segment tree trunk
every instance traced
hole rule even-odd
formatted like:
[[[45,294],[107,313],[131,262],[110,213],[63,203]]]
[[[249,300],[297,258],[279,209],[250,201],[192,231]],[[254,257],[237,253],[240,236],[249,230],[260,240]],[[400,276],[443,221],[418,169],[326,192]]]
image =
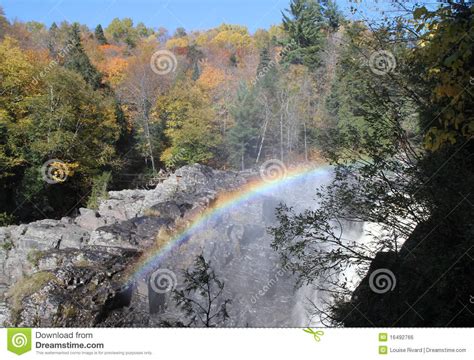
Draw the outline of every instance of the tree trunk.
[[[304,145],[305,159],[306,163],[308,161],[308,157],[307,142],[307,135],[306,122],[303,122],[304,134]]]
[[[149,152],[152,168],[153,174],[157,173],[156,172],[156,170],[155,163],[153,153],[153,149],[151,140],[151,136],[149,126],[149,118],[148,113],[147,104],[144,104],[144,110],[143,114],[144,126],[145,134],[149,150]]]

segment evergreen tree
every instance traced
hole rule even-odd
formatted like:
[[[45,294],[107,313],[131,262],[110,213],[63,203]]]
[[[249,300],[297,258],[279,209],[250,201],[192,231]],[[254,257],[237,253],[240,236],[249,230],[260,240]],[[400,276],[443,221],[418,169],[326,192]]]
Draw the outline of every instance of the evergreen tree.
[[[186,37],[187,35],[187,34],[186,30],[182,27],[178,27],[175,32],[174,35],[175,39],[176,38]]]
[[[130,18],[118,19],[120,18],[114,18],[105,31],[109,34],[115,42],[123,42],[131,48],[135,47],[138,40],[139,35],[137,29],[134,28],[133,24],[133,20]]]
[[[314,0],[292,0],[289,10],[286,10],[287,14],[283,13],[283,27],[288,35],[288,40],[284,43],[285,49],[283,56],[284,63],[299,64],[303,64],[314,70],[320,63],[320,52],[324,46],[325,40],[322,30],[325,25],[322,6]]]
[[[268,47],[263,47],[260,53],[260,59],[259,64],[257,68],[257,75],[260,75],[266,73],[268,68],[271,63],[271,59],[270,54]]]
[[[99,23],[95,29],[95,37],[98,42],[100,45],[104,45],[108,44],[108,42],[105,36],[102,26]]]
[[[0,7],[0,39],[4,39],[3,38],[9,26],[9,23],[5,16],[4,11],[2,7]]]
[[[320,2],[323,7],[323,14],[326,19],[327,23],[327,25],[331,31],[337,31],[339,27],[343,21],[343,16],[339,9],[338,9],[337,5],[334,1],[330,0],[321,0]]]
[[[237,57],[235,53],[232,53],[229,58],[229,62],[232,67],[237,67],[238,65],[238,61]]]
[[[153,29],[149,28],[147,28],[145,24],[143,22],[139,22],[141,23],[138,23],[135,30],[139,37],[141,37],[145,38],[150,36],[154,33]]]
[[[266,47],[261,50],[260,55],[260,60],[257,69],[256,81],[259,88],[268,91],[270,97],[275,97],[275,93],[277,85],[278,79],[278,70],[276,64],[272,59],[269,48]]]
[[[85,81],[92,86],[94,90],[98,89],[101,85],[102,76],[98,70],[93,66],[82,45],[79,24],[75,23],[71,27],[67,44],[72,45],[72,49],[68,53],[64,64],[66,68],[77,72],[82,75]]]
[[[199,65],[196,61],[193,66],[192,80],[195,81],[199,79],[201,72],[199,66]]]
[[[235,123],[234,127],[228,132],[228,145],[230,149],[231,159],[235,166],[240,167],[243,171],[251,159],[255,159],[258,149],[259,125],[261,122],[261,116],[260,107],[256,100],[256,93],[255,89],[248,89],[245,84],[241,84],[237,96],[237,102],[231,110]]]
[[[53,22],[49,29],[48,34],[48,42],[47,46],[51,56],[54,58],[57,56],[57,52],[58,34],[59,29],[56,23],[54,22]]]
[[[198,62],[204,58],[204,53],[200,50],[198,48],[195,44],[193,44],[188,47],[187,55],[187,59],[188,58],[192,68],[192,80],[195,81],[199,78],[201,74],[201,70]]]

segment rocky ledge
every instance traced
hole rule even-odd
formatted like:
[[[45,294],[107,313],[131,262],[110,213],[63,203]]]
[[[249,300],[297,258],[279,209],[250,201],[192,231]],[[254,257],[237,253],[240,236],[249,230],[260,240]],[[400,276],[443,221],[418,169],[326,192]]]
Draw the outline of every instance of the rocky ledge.
[[[248,180],[240,173],[220,171],[198,164],[179,169],[152,190],[127,190],[108,193],[108,198],[102,201],[98,209],[80,209],[80,215],[75,218],[50,219],[14,226],[0,227],[0,326],[77,327],[146,325],[146,317],[140,309],[132,309],[130,305],[134,284],[128,285],[124,280],[127,269],[148,248],[153,246],[161,229],[172,229],[179,219],[185,219],[210,205],[219,192],[239,188]]]

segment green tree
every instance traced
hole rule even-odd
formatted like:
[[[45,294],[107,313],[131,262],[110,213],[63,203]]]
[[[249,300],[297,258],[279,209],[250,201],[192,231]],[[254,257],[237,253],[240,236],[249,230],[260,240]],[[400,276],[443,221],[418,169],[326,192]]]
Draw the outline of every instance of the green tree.
[[[108,42],[105,36],[102,26],[99,23],[95,29],[95,37],[98,42],[100,45],[104,45],[108,44]]]
[[[327,21],[327,25],[331,31],[337,31],[341,24],[345,20],[335,1],[329,0],[321,0],[320,2],[323,8],[323,15]]]
[[[46,29],[45,25],[42,23],[35,21],[30,21],[25,24],[28,31],[33,32],[31,33],[40,32]]]
[[[56,57],[57,53],[57,49],[58,35],[59,29],[56,23],[54,22],[53,22],[48,31],[48,44],[47,44],[51,57]]]
[[[257,76],[260,74],[265,74],[268,70],[268,69],[271,64],[272,60],[270,55],[270,51],[268,47],[264,47],[260,52],[260,59],[259,64],[257,68]]]
[[[9,23],[5,16],[5,15],[4,11],[2,7],[0,7],[0,39],[1,41],[4,37],[9,27]]]
[[[425,146],[433,151],[440,150],[443,146],[466,141],[474,136],[474,120],[472,91],[466,89],[471,89],[474,81],[472,69],[474,47],[472,40],[458,34],[472,34],[474,26],[472,13],[474,5],[466,3],[440,7],[437,11],[430,11],[425,7],[420,7],[415,11],[414,16],[418,30],[426,29],[419,39],[419,45],[415,50],[413,66],[417,66],[421,69],[425,63],[429,68],[423,72],[423,79],[431,90],[431,105],[422,111],[422,127],[430,129],[425,135]]]
[[[71,26],[67,43],[72,48],[67,53],[65,60],[64,66],[68,69],[75,71],[81,75],[86,82],[92,86],[94,90],[98,89],[101,85],[102,81],[102,76],[100,73],[92,64],[82,45],[80,29],[78,24],[76,23]]]
[[[120,19],[115,17],[106,29],[106,33],[110,35],[115,42],[123,42],[129,46],[130,48],[134,48],[137,44],[138,36],[137,32],[133,25],[133,19],[129,18]]]
[[[146,25],[142,22],[141,22],[137,24],[136,29],[137,34],[141,37],[146,38],[154,34],[154,30],[151,28],[146,27]]]
[[[187,34],[186,30],[182,27],[178,27],[175,31],[174,35],[172,36],[176,38],[185,37],[187,36]]]
[[[249,88],[242,83],[238,91],[236,102],[232,108],[231,113],[234,119],[235,125],[228,131],[228,144],[230,151],[230,159],[234,166],[239,167],[243,170],[248,166],[254,163],[258,152],[258,148],[259,132],[262,120],[261,108],[256,100],[256,92],[255,88]]]
[[[325,21],[322,13],[323,9],[317,1],[313,0],[291,0],[290,7],[283,15],[283,27],[289,38],[283,43],[285,50],[283,54],[285,63],[296,64],[302,64],[314,69],[318,67],[321,61],[321,51],[324,47],[325,43],[325,37],[323,31],[325,25]]]
[[[178,82],[169,93],[158,98],[157,104],[155,110],[156,115],[163,127],[169,145],[162,154],[161,159],[168,167],[175,167],[195,163],[208,163],[213,160],[218,151],[222,142],[222,138],[218,130],[218,126],[216,122],[216,115],[211,105],[209,97],[199,87],[189,83],[188,79],[185,81]]]

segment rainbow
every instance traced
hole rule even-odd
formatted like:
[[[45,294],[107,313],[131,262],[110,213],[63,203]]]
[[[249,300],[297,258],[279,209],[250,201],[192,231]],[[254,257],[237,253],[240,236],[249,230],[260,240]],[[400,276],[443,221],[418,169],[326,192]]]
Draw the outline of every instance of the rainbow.
[[[146,275],[158,268],[162,260],[172,251],[188,241],[192,235],[204,230],[207,222],[220,216],[227,211],[251,201],[256,198],[263,195],[270,194],[276,190],[284,187],[293,186],[297,186],[299,182],[311,179],[323,179],[328,177],[331,173],[331,167],[327,165],[321,165],[317,167],[301,167],[288,170],[271,180],[254,179],[236,190],[220,194],[214,204],[191,220],[189,225],[172,236],[165,246],[157,248],[146,254],[133,266],[128,277],[129,283],[139,279],[145,279]]]

